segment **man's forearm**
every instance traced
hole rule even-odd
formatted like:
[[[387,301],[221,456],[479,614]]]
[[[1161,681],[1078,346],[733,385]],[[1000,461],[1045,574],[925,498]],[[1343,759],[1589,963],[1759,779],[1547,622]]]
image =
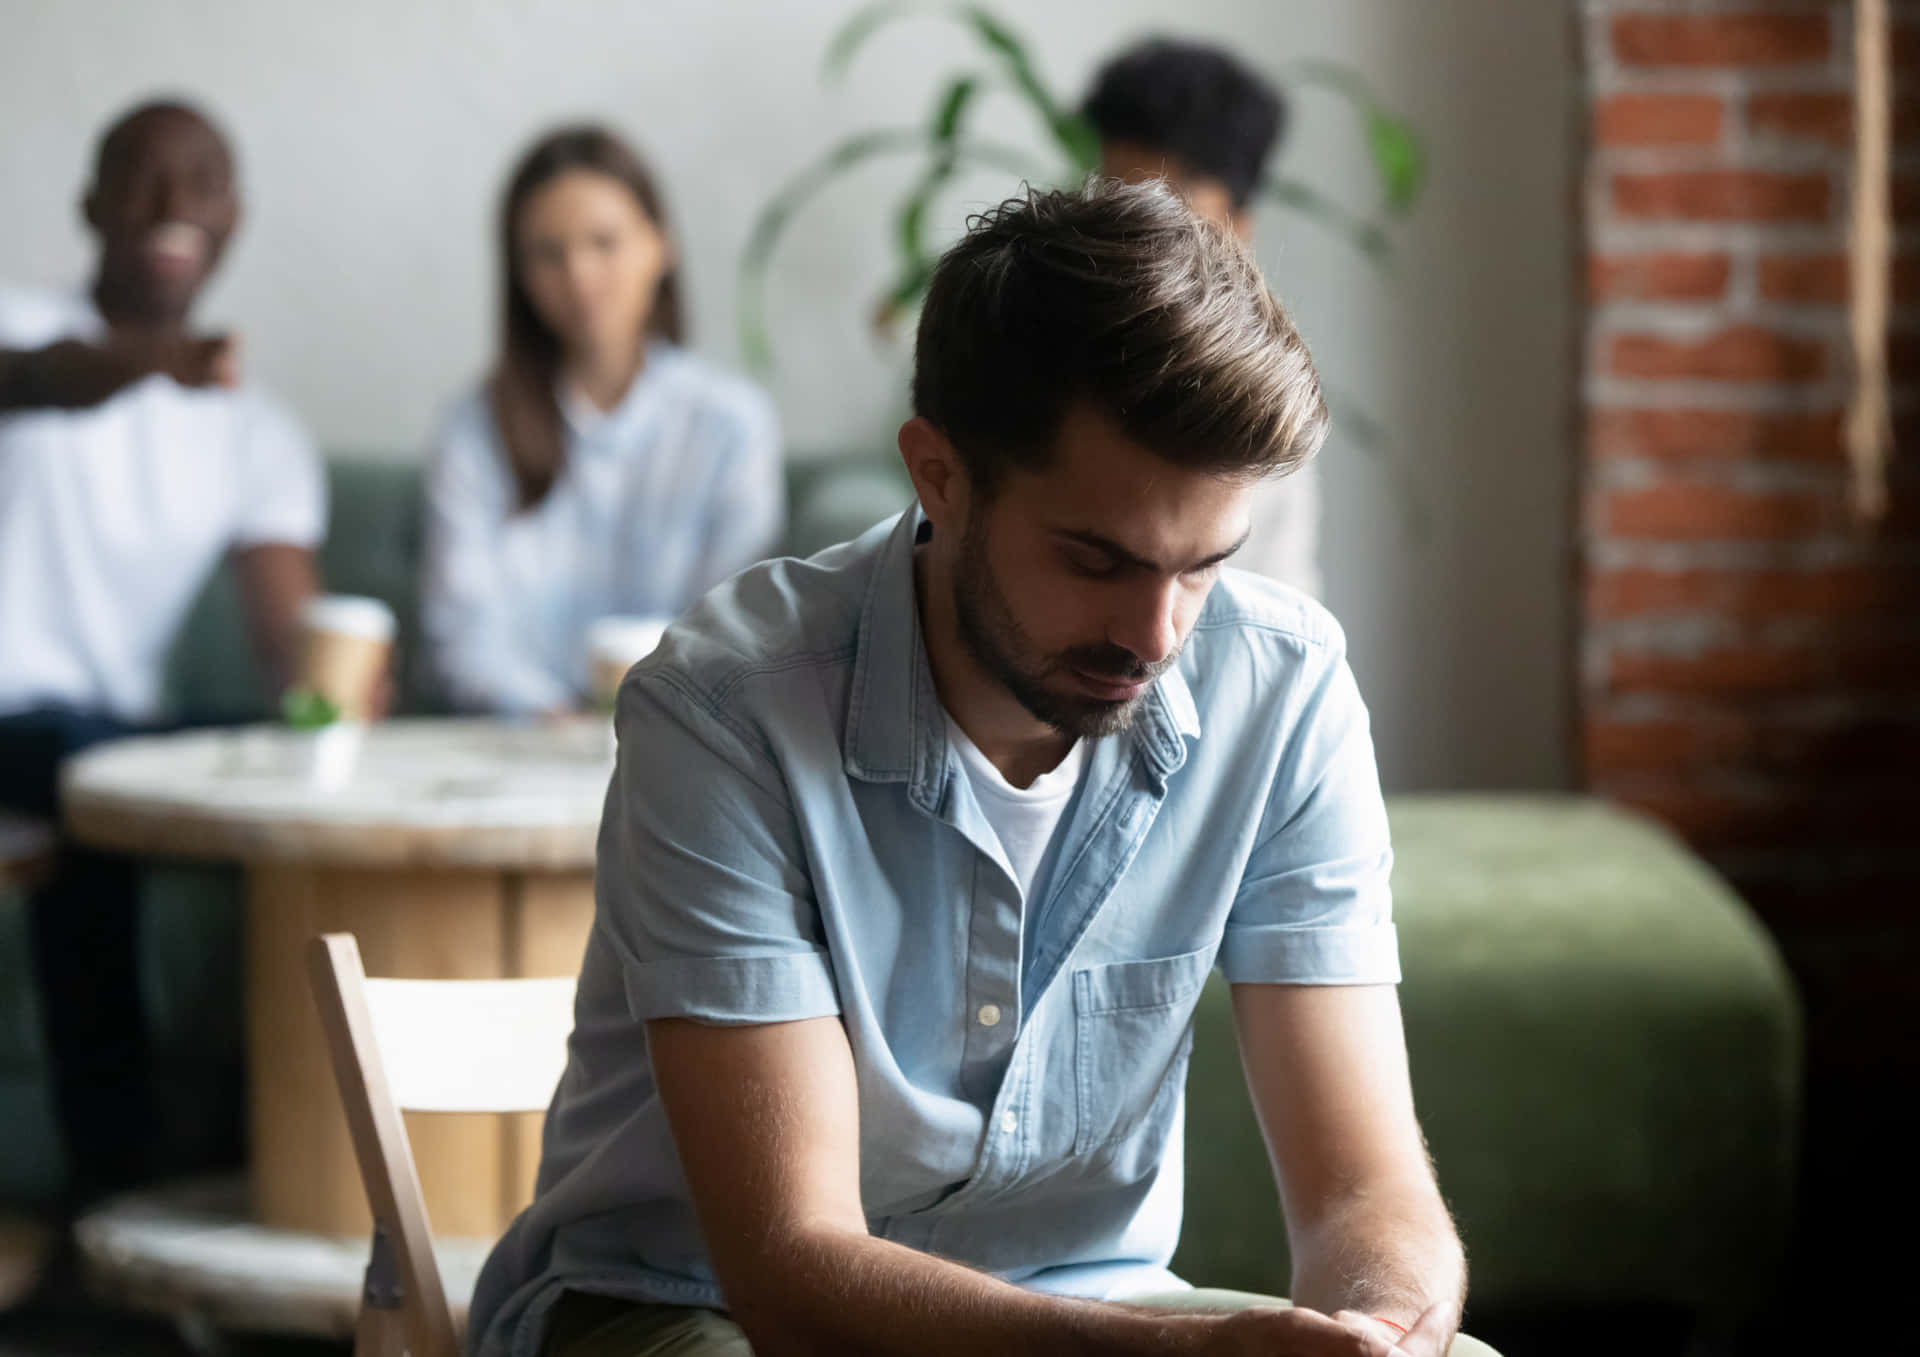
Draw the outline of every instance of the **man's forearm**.
[[[0,414],[36,408],[49,404],[37,389],[32,352],[0,348]]]
[[[901,1334],[913,1334],[913,1350],[928,1357],[971,1357],[983,1353],[1068,1357],[1078,1354],[1184,1354],[1204,1351],[1218,1317],[1187,1314],[1157,1314],[1114,1305],[1029,1292],[956,1263],[883,1240],[838,1229],[818,1229],[770,1242],[754,1285],[743,1294],[728,1291],[733,1315],[761,1357],[834,1353],[891,1353],[901,1349]]]
[[[1330,1313],[1345,1309],[1387,1318],[1405,1327],[1435,1302],[1447,1301],[1458,1307],[1464,1300],[1466,1273],[1462,1245],[1436,1191],[1412,1188],[1400,1193],[1366,1192],[1330,1206],[1316,1220],[1294,1231],[1293,1301]]]
[[[256,660],[275,698],[295,680],[301,660],[301,612],[308,599],[318,590],[318,571],[312,550],[287,544],[262,544],[236,549],[233,558]]]

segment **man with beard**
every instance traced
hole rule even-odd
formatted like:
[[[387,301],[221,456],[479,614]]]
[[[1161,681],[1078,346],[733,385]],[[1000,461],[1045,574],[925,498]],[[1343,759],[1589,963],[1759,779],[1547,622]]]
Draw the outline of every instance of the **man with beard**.
[[[597,918],[583,963],[569,1063],[548,1118],[538,1193],[487,1262],[470,1313],[478,1353],[591,1357],[755,1352],[1441,1354],[1457,1326],[1465,1268],[1414,1118],[1396,995],[1398,964],[1387,886],[1391,852],[1364,711],[1333,619],[1301,595],[1222,567],[1247,533],[1250,486],[1313,453],[1327,420],[1308,352],[1241,245],[1160,185],[1110,182],[1011,201],[985,216],[939,264],[918,330],[913,415],[898,438],[919,504],[850,544],[749,570],[705,597],[627,677],[619,702],[620,757],[601,828]],[[1190,1289],[1166,1270],[1180,1226],[1183,1093],[1194,1005],[1214,966],[1232,983],[1240,1045],[1292,1228],[1296,1309],[1265,1298]]]
[[[192,602],[222,557],[233,565],[267,677],[283,684],[296,662],[298,612],[315,587],[314,547],[325,529],[324,472],[307,436],[277,402],[240,384],[235,341],[190,330],[189,310],[218,263],[240,213],[228,144],[203,114],[179,103],[149,103],[121,117],[102,137],[82,210],[100,248],[91,286],[71,293],[0,288],[0,806],[53,817],[59,764],[85,745],[152,724],[159,715],[166,655]],[[58,874],[31,899],[30,934],[60,1121],[77,1201],[141,1180],[156,1137],[136,967],[136,882],[132,863],[119,857],[67,848]]]

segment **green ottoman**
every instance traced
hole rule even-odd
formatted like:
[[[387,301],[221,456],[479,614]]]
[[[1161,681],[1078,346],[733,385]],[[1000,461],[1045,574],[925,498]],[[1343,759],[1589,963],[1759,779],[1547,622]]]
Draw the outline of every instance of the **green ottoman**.
[[[1404,975],[1402,998],[1419,1113],[1471,1261],[1472,1314],[1537,1313],[1554,1307],[1655,1307],[1681,1310],[1720,1332],[1754,1312],[1776,1287],[1790,1219],[1801,1062],[1796,995],[1773,945],[1737,897],[1668,832],[1599,801],[1567,796],[1408,796],[1389,801],[1397,858],[1394,883]],[[1234,1049],[1228,994],[1216,977],[1197,1018],[1187,1123],[1188,1209],[1176,1270],[1198,1285],[1255,1290],[1285,1287],[1286,1237]]]

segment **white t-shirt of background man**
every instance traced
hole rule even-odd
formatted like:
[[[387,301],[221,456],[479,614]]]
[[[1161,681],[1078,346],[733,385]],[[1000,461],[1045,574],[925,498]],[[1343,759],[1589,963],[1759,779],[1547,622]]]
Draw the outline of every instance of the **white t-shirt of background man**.
[[[947,722],[951,744],[967,774],[976,800],[998,839],[1005,865],[1020,887],[1023,900],[1030,901],[1049,847],[1076,790],[1084,770],[1087,740],[1077,739],[1061,763],[1025,788],[1013,786],[948,714]]]
[[[327,522],[324,468],[308,435],[280,404],[256,389],[188,388],[154,375],[87,410],[30,410],[0,416],[0,716],[51,704],[140,721],[158,714],[168,648],[202,586],[228,550],[265,543],[315,547]],[[35,349],[68,338],[98,339],[106,325],[85,295],[0,288],[0,348]]]

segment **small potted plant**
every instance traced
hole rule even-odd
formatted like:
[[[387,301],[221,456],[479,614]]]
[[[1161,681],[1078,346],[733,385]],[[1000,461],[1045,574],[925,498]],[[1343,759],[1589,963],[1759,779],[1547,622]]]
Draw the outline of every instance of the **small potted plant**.
[[[282,695],[281,712],[288,734],[293,769],[313,785],[328,790],[336,790],[351,780],[365,732],[365,723],[345,720],[339,706],[323,694],[304,686],[296,686]]]

